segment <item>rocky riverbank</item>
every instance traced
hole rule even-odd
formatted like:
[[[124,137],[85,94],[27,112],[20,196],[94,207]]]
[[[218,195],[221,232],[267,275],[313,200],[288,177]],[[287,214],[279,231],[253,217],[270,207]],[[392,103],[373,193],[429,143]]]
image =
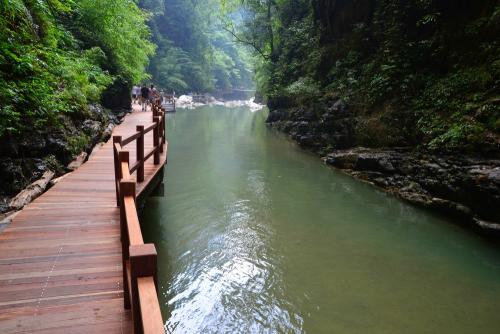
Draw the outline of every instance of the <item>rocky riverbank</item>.
[[[18,138],[8,138],[0,142],[0,181],[2,185],[0,192],[0,214],[22,208],[21,199],[32,199],[44,191],[46,187],[51,187],[49,182],[53,178],[75,169],[78,165],[84,162],[87,156],[98,143],[106,141],[110,136],[115,125],[119,124],[128,111],[124,109],[112,111],[96,104],[89,106],[87,112],[69,116],[62,116],[62,126],[55,128],[48,128],[44,131],[34,132],[28,137]],[[42,190],[40,184],[44,185]]]
[[[495,157],[484,158],[476,157],[467,157],[457,154],[438,154],[420,150],[415,147],[391,148],[365,148],[357,145],[360,127],[364,120],[351,111],[345,103],[339,100],[331,103],[325,110],[309,111],[303,108],[283,109],[271,111],[266,122],[271,126],[286,133],[302,147],[318,153],[326,164],[338,168],[355,177],[367,181],[384,190],[414,204],[438,211],[454,217],[459,221],[490,232],[500,233],[500,167],[500,160]]]

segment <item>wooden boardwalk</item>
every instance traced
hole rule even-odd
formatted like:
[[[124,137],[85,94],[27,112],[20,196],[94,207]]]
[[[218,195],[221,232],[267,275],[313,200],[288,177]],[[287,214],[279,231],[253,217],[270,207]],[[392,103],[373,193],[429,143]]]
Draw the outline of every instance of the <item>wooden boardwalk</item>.
[[[112,140],[110,140],[88,161],[26,207],[0,235],[0,333],[133,333],[131,311],[124,309],[122,276],[122,248],[120,240],[120,211],[116,204],[115,183]],[[153,118],[151,112],[141,113],[137,107],[112,134],[126,136],[136,131],[136,125],[149,124]],[[159,165],[154,165],[151,158],[145,165],[145,181],[137,184],[137,195],[141,192],[163,166],[166,159],[166,148]],[[149,151],[153,146],[152,131],[145,136],[145,148]],[[135,161],[135,145],[130,145],[131,164]]]

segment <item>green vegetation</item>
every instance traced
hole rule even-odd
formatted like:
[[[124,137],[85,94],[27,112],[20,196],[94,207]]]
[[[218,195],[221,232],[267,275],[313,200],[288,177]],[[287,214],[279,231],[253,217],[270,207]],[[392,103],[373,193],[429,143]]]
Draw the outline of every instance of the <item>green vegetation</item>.
[[[360,118],[356,135],[358,144],[385,145],[420,145],[429,149],[492,152],[499,149],[500,96],[500,5],[494,0],[469,1],[433,0],[404,1],[400,0],[264,0],[226,0],[224,9],[238,19],[231,22],[238,40],[252,47],[261,60],[256,77],[257,86],[272,108],[282,108],[300,105],[310,106],[315,101],[342,98]]]
[[[222,29],[218,15],[220,11],[219,2],[214,0],[195,1],[187,0],[144,0],[139,2],[140,6],[149,12],[152,16],[149,22],[153,36],[152,40],[158,47],[156,55],[152,59],[149,68],[153,80],[160,88],[181,93],[192,91],[198,92],[229,91],[233,88],[251,88],[253,73],[251,65],[251,57],[246,47],[233,43],[230,34]]]
[[[64,126],[63,118],[81,119],[88,114],[88,104],[111,100],[127,100],[131,84],[151,80],[161,88],[178,92],[226,92],[236,88],[251,88],[254,71],[257,89],[272,108],[306,106],[341,98],[359,118],[356,142],[363,145],[419,145],[431,149],[492,151],[498,148],[500,125],[500,41],[500,6],[496,0],[469,1],[433,0],[404,1],[398,0],[157,0],[0,0],[0,139],[21,137],[29,130],[39,131]],[[321,108],[315,105],[314,110],[319,114]]]
[[[30,130],[40,130],[61,125],[61,115],[67,114],[72,117],[79,113],[86,113],[88,103],[100,101],[102,92],[114,82],[119,81],[129,85],[146,77],[145,70],[149,57],[154,53],[154,45],[148,40],[149,32],[146,25],[147,17],[132,0],[84,0],[80,1],[64,0],[0,0],[0,138],[22,136]]]

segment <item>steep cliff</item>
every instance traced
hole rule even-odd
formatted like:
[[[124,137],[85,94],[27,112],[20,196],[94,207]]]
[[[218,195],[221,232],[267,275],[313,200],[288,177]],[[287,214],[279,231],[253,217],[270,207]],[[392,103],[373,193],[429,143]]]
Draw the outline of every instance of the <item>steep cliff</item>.
[[[283,8],[282,28],[279,32],[281,39],[268,66],[272,78],[263,86],[271,111],[267,123],[288,134],[302,146],[325,156],[326,162],[372,182],[413,202],[450,211],[467,213],[463,215],[498,222],[500,218],[489,209],[500,205],[499,171],[500,143],[500,8],[498,1],[487,0],[473,1],[426,0],[420,1],[376,0],[320,0],[311,2],[293,1],[298,9]],[[369,166],[342,162],[346,153],[350,160],[362,161],[367,149],[342,151],[356,147],[370,148],[375,154],[373,160],[390,160],[396,165],[404,165],[401,160],[414,161],[413,169],[402,168],[382,171],[377,167],[380,161]],[[474,202],[471,194],[480,192],[485,201]],[[436,165],[440,168],[423,168],[427,165]],[[453,202],[444,204],[439,199]]]

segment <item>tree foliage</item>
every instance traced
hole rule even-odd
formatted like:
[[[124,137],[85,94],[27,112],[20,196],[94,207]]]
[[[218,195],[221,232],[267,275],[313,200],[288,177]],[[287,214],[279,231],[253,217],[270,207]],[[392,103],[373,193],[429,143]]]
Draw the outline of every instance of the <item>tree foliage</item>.
[[[227,91],[237,87],[249,88],[252,84],[252,68],[249,54],[245,47],[233,43],[229,34],[222,29],[218,15],[220,7],[218,1],[212,0],[199,1],[183,0],[148,0],[140,2],[140,6],[150,12],[152,16],[149,24],[153,35],[153,40],[158,46],[157,52],[150,65],[149,70],[155,83],[162,88],[179,92],[196,91],[200,92],[215,91]]]
[[[132,0],[93,1],[51,0],[0,0],[0,137],[21,135],[29,129],[38,129],[59,125],[59,115],[85,112],[88,104],[99,101],[103,91],[117,78],[132,82],[144,78],[148,58],[154,51],[154,47],[148,40],[148,31],[145,22],[147,17]]]
[[[261,58],[256,76],[258,89],[269,99],[271,105],[309,103],[309,101],[334,97],[345,99],[360,116],[374,120],[390,139],[384,145],[422,145],[431,149],[497,150],[500,144],[500,85],[500,6],[496,0],[464,1],[434,0],[404,1],[400,0],[222,0],[231,22],[226,25],[237,41],[250,45]],[[368,142],[377,142],[375,138],[369,138]]]

